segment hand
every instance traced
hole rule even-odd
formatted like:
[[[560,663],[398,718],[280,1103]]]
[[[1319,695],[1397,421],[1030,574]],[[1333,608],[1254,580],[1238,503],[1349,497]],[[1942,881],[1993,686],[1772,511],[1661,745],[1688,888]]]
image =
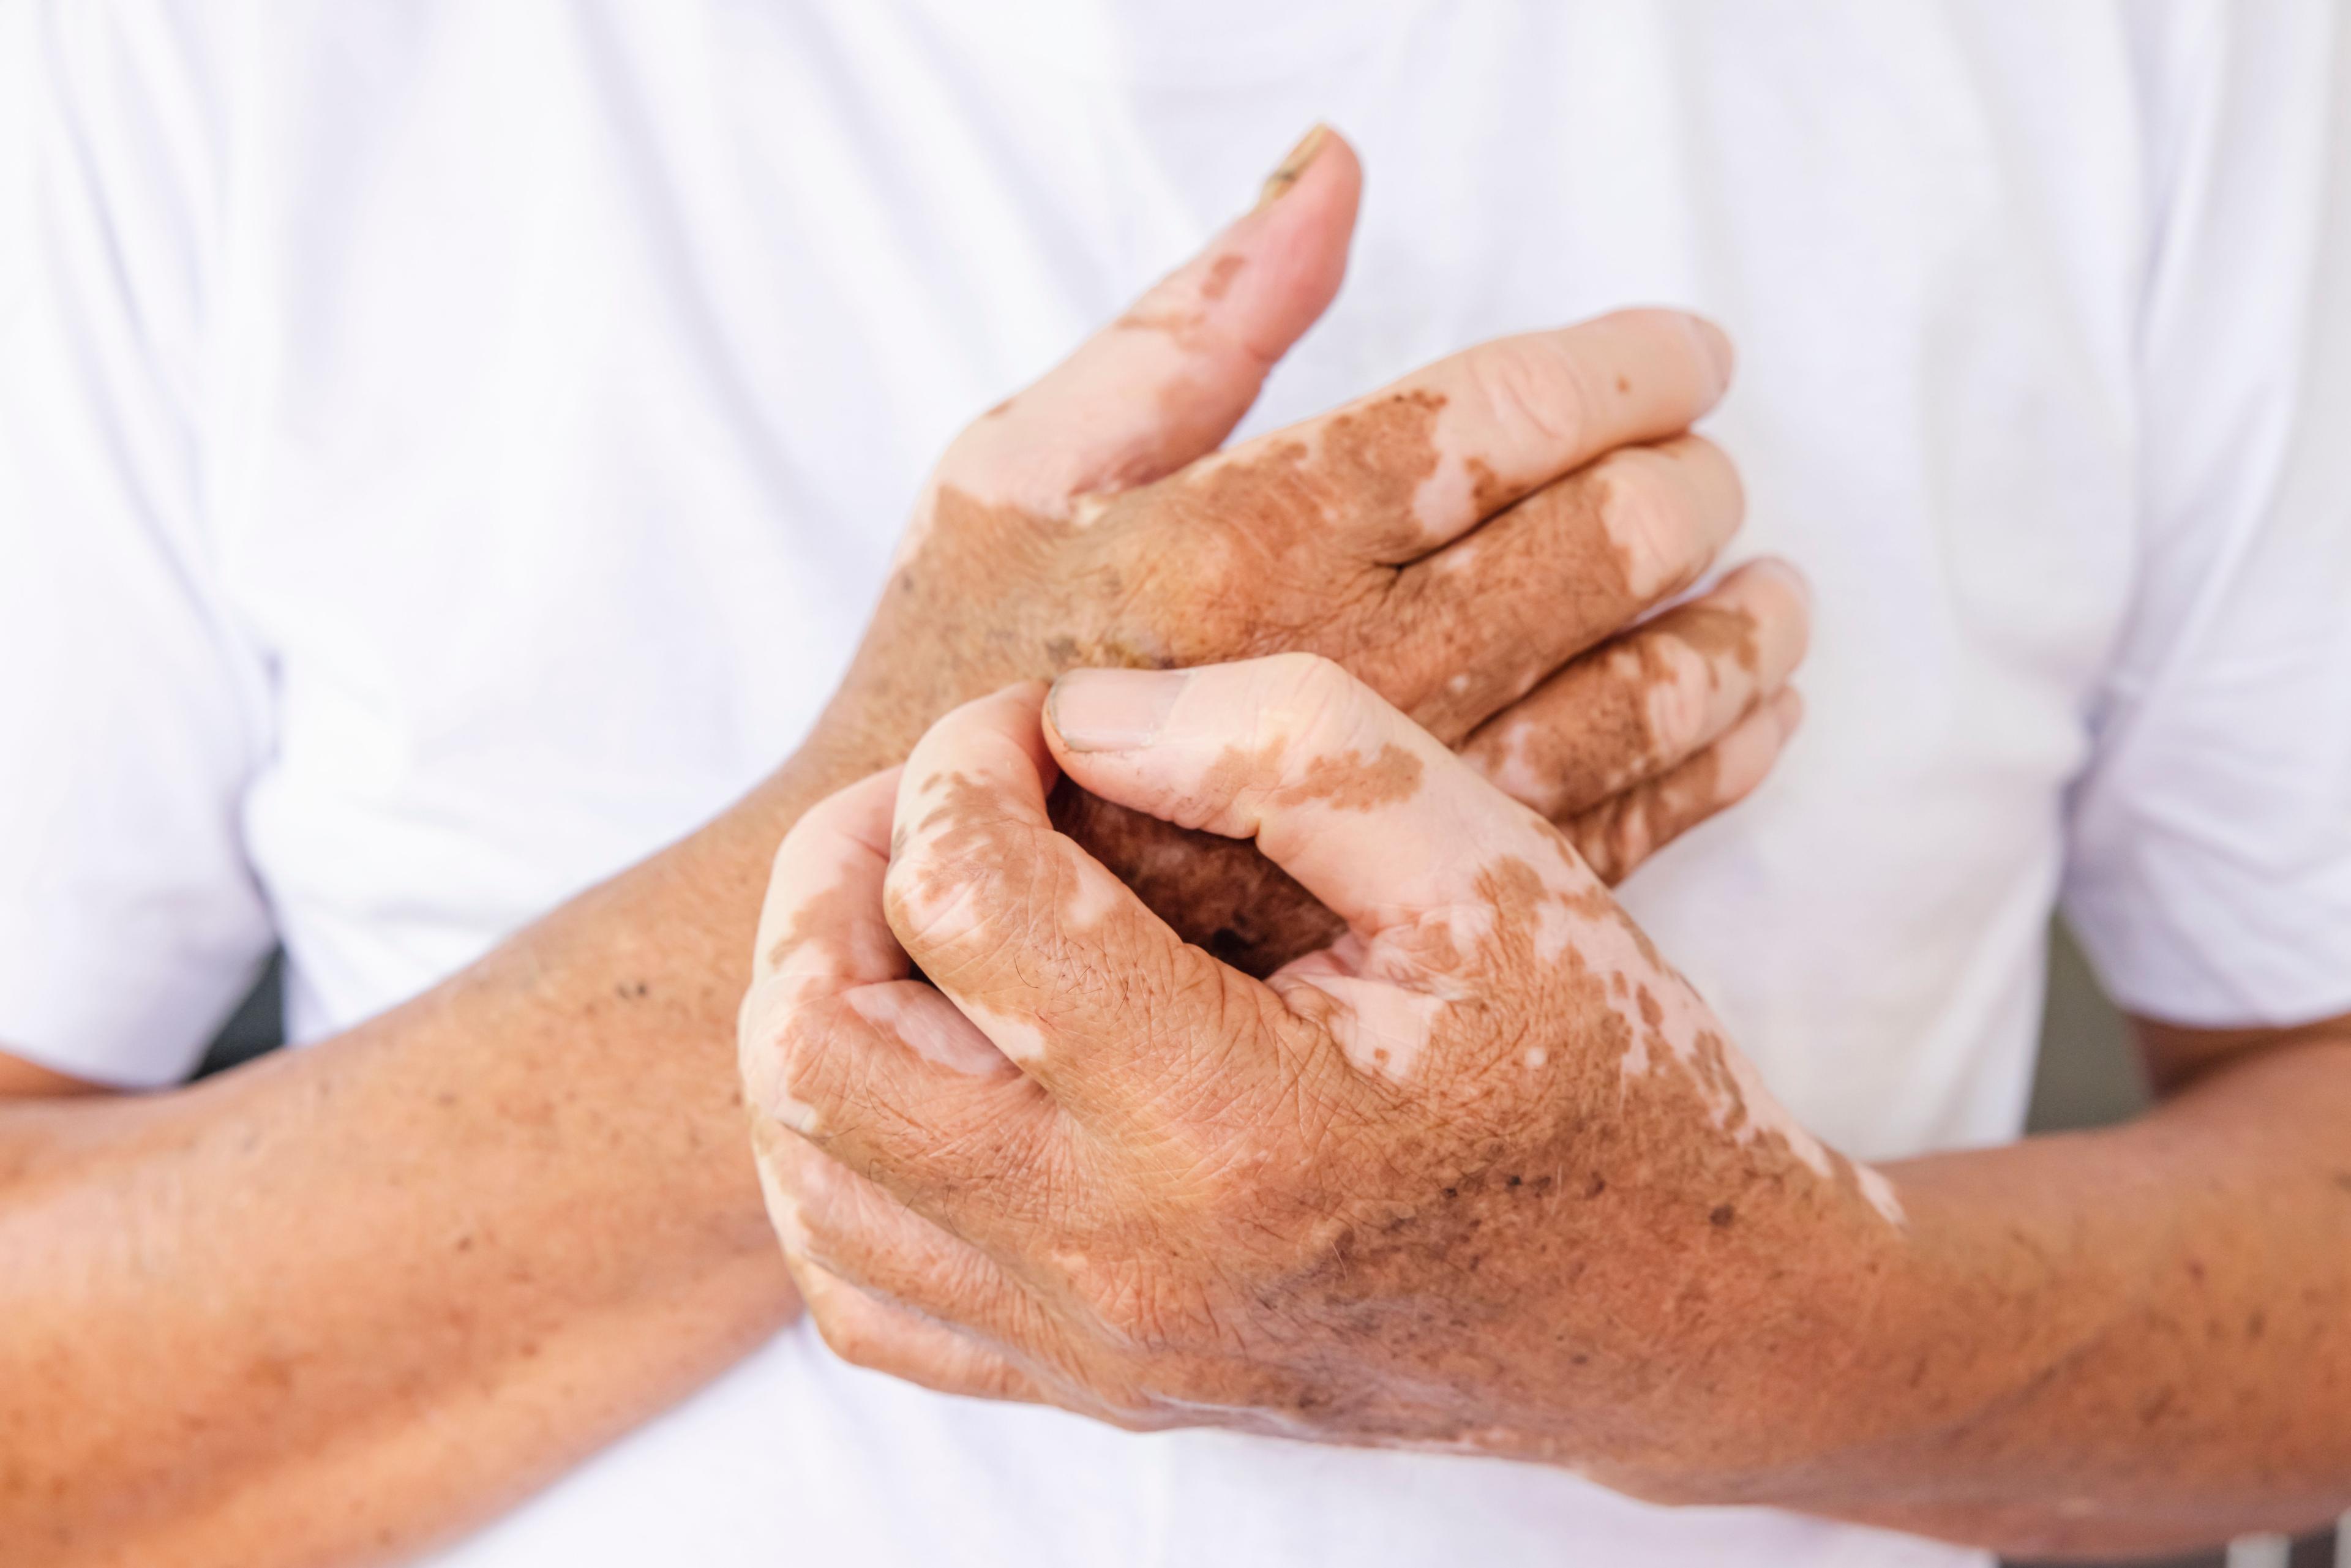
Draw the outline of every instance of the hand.
[[[938,1388],[1052,1402],[1131,1427],[1206,1423],[1337,1442],[1437,1446],[1565,1462],[1629,1489],[1668,1493],[1692,1472],[1748,1477],[1797,1440],[1834,1368],[1776,1349],[1837,1342],[1886,1248],[1901,1245],[1901,1206],[1882,1176],[1823,1147],[1778,1107],[1704,1003],[1616,905],[1566,838],[1332,664],[1294,654],[1183,672],[1077,671],[1053,687],[1020,686],[960,707],[928,733],[902,770],[857,784],[808,814],[779,852],[742,1030],[743,1065],[770,1210],[819,1328],[844,1356]],[[1101,798],[1196,830],[1249,840],[1348,925],[1338,941],[1256,981],[1187,944],[1046,816],[1056,769]]]
[[[1722,392],[1730,350],[1718,329],[1677,311],[1635,311],[1474,348],[1322,416],[1221,452],[1215,449],[1252,402],[1264,375],[1332,298],[1343,270],[1361,175],[1351,149],[1326,132],[1284,172],[1288,183],[1042,381],[977,422],[951,445],[927,486],[871,628],[811,744],[833,780],[896,762],[932,720],[972,696],[1078,665],[1184,666],[1295,648],[1333,657],[1509,788],[1562,820],[1611,877],[1761,779],[1794,712],[1771,699],[1802,649],[1804,606],[1788,578],[1749,578],[1604,656],[1572,661],[1698,578],[1740,522],[1740,487],[1724,455],[1686,430]],[[1248,846],[1181,831],[1065,790],[1055,817],[1191,937],[1257,973],[1331,939],[1336,921]]]

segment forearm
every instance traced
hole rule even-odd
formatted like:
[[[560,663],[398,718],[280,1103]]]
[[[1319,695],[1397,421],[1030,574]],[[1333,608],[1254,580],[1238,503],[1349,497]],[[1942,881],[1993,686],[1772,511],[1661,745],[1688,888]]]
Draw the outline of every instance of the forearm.
[[[2215,1072],[2130,1126],[1907,1162],[1889,1168],[1910,1214],[1908,1230],[1870,1273],[1856,1276],[1853,1344],[1823,1348],[1823,1399],[1838,1406],[1845,1441],[1742,1487],[1747,1497],[2020,1552],[2113,1555],[2199,1546],[2249,1530],[2305,1527],[2351,1503],[2351,1041],[2338,1024]]]
[[[174,1094],[0,1105],[0,1558],[11,1563],[339,1563],[380,1559],[481,1520],[719,1372],[794,1310],[747,1152],[734,1065],[735,1020],[768,862],[785,827],[842,771],[802,763],[702,832],[572,902],[446,984],[344,1035]]]

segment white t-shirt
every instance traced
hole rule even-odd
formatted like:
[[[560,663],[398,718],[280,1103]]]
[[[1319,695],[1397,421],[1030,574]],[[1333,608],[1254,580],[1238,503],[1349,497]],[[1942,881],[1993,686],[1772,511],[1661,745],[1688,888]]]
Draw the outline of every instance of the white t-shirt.
[[[1739,548],[1797,559],[1818,591],[1807,727],[1758,798],[1664,853],[1624,895],[1805,1123],[1865,1158],[2011,1137],[2029,1084],[2045,917],[2060,889],[2109,987],[2133,1009],[2193,1023],[2284,1021],[2351,1009],[2351,489],[2345,301],[2320,255],[2350,69],[2327,3],[1977,5],[1296,0],[653,0],[611,5],[63,0],[0,16],[0,1040],[68,1072],[134,1086],[176,1081],[275,941],[289,953],[294,1032],[314,1040],[425,988],[549,905],[710,818],[792,748],[842,666],[926,464],[964,421],[1039,371],[1215,228],[1309,121],[1329,117],[1359,141],[1370,179],[1347,288],[1270,384],[1252,428],[1308,413],[1472,340],[1651,299],[1709,311],[1740,344],[1739,385],[1710,429],[1743,465],[1753,516]],[[946,1399],[841,1365],[803,1324],[441,1560],[450,1564],[1168,1563],[1944,1564],[1979,1560],[1949,1548],[1767,1511],[1656,1511],[1532,1466],[1326,1449],[1203,1432],[1136,1438],[1058,1413]]]

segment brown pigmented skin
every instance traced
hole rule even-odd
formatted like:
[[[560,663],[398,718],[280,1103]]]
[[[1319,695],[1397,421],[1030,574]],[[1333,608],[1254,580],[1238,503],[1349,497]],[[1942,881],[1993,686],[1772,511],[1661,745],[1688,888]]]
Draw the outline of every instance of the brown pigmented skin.
[[[1625,565],[1588,503],[1568,495],[1552,548],[1577,552],[1593,590],[1588,605],[1513,605],[1508,561],[1496,555],[1494,574],[1463,567],[1447,595],[1400,595],[1383,556],[1415,548],[1414,492],[1440,465],[1436,426],[1446,400],[1419,390],[1374,399],[1325,423],[1316,440],[1274,437],[1236,455],[1217,454],[1160,480],[1056,513],[984,497],[1007,486],[951,452],[925,502],[917,545],[893,574],[861,647],[812,743],[854,770],[896,763],[926,726],[953,706],[1011,683],[1088,666],[1178,667],[1298,649],[1331,656],[1452,744],[1542,676],[1544,668],[1470,664],[1469,623],[1518,614],[1576,617],[1567,646],[1589,644],[1614,632],[1625,602]],[[1249,973],[1263,974],[1332,936],[1335,920],[1250,847],[1175,828],[1062,788],[1054,793],[1055,818],[1185,935]],[[1481,507],[1503,492],[1489,469],[1469,465]],[[1339,549],[1343,528],[1368,555]],[[1591,767],[1590,747],[1561,762]],[[1134,460],[1143,472],[1161,461],[1155,451]],[[1447,689],[1466,674],[1467,694]]]
[[[1736,1476],[1825,1438],[1843,1413],[1809,1367],[1774,1363],[1769,1345],[1835,1343],[1836,1316],[1900,1243],[1839,1159],[1823,1175],[1771,1121],[1755,1122],[1719,1033],[1703,1030],[1687,1055],[1667,1041],[1666,992],[1687,988],[1554,833],[1530,823],[1531,851],[1490,854],[1472,883],[1491,921],[1464,939],[1443,925],[1413,930],[1402,946],[1412,967],[1468,1003],[1445,1010],[1414,1071],[1395,1078],[1316,1048],[1337,1004],[1312,988],[1281,988],[1281,1008],[1255,1005],[1196,953],[1164,973],[1134,905],[1092,919],[1085,940],[1117,955],[1119,1019],[1154,1042],[1116,1136],[1076,1129],[975,1150],[893,1180],[908,1200],[1007,1260],[1033,1304],[1019,1359],[1054,1400],[1131,1428],[1210,1424],[1350,1445],[1466,1448],[1572,1465],[1636,1489],[1662,1475]],[[956,911],[970,938],[928,948],[894,879],[891,922],[939,982],[960,996],[1035,997],[1020,948],[1076,920],[1076,895],[1038,877],[1037,831],[1002,792],[953,778],[925,810],[910,889]],[[1378,753],[1300,772],[1302,800],[1373,812],[1414,798],[1421,780]],[[1225,1041],[1236,1017],[1285,1042],[1281,1072],[1251,1071]],[[1589,944],[1545,938],[1566,919],[1638,956],[1635,974],[1593,967]],[[1039,997],[1040,1027],[1092,1032],[1096,1018]],[[1217,766],[1267,778],[1270,754],[1238,751]],[[1050,1248],[1012,1248],[1013,1235],[1050,1236]],[[917,1303],[956,1322],[956,1301]]]

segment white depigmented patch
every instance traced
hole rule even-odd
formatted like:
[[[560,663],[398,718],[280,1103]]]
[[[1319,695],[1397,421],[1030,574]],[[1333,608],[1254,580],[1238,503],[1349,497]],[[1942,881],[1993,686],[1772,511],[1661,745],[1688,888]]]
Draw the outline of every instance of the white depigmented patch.
[[[1084,935],[1104,925],[1130,895],[1122,883],[1099,865],[1091,862],[1074,844],[1063,844],[1065,894],[1059,914],[1065,930],[1072,935]]]
[[[1458,697],[1467,693],[1470,685],[1470,676],[1464,671],[1450,676],[1445,684],[1445,689],[1450,695]]]
[[[1900,1226],[1907,1224],[1907,1213],[1892,1183],[1883,1173],[1869,1166],[1855,1160],[1852,1164],[1862,1196],[1889,1223]]]
[[[914,511],[892,556],[889,570],[893,575],[911,563],[917,556],[935,530],[937,507],[936,486],[926,485],[917,501]]]
[[[1834,1168],[1825,1147],[1783,1108],[1763,1082],[1750,1059],[1726,1040],[1721,1047],[1722,1060],[1736,1087],[1746,1115],[1735,1136],[1743,1145],[1767,1133],[1779,1134],[1793,1155],[1821,1176],[1830,1176]],[[1733,1107],[1726,1097],[1712,1106],[1718,1126],[1727,1126]],[[1676,981],[1676,988],[1695,1003],[1686,985]]]
[[[1548,964],[1555,964],[1564,956],[1588,921],[1557,900],[1547,899],[1537,905],[1534,943],[1537,957]]]
[[[1726,1040],[1713,1013],[1680,977],[1649,961],[1628,922],[1613,912],[1594,916],[1557,904],[1546,905],[1538,919],[1538,949],[1555,958],[1573,947],[1594,980],[1611,991],[1613,1004],[1627,1020],[1630,1041],[1620,1061],[1620,1077],[1627,1083],[1647,1077],[1662,1064],[1652,1055],[1652,1042],[1664,1046],[1688,1072],[1703,1098],[1711,1124],[1743,1145],[1768,1134],[1779,1137],[1792,1155],[1823,1177],[1832,1176],[1834,1167],[1826,1149],[1771,1093],[1750,1059]],[[1711,1032],[1720,1042],[1720,1060],[1732,1087],[1727,1089],[1702,1071],[1701,1039]],[[1545,871],[1545,884],[1563,887],[1562,898],[1579,893],[1564,872]],[[1638,999],[1646,995],[1657,1012],[1654,1025],[1645,1017]],[[1621,976],[1626,996],[1614,998],[1611,979]]]
[[[1477,516],[1477,478],[1466,463],[1447,454],[1415,490],[1411,511],[1424,538],[1432,543],[1463,532],[1464,521]],[[1472,546],[1448,559],[1455,560],[1465,559]]]
[[[1670,636],[1653,639],[1656,656],[1666,664],[1669,678],[1651,683],[1643,696],[1649,734],[1664,742],[1686,743],[1706,734],[1710,673],[1704,658],[1695,650]]]
[[[911,983],[902,986],[871,986],[850,991],[846,998],[849,1007],[878,1030],[895,1038],[927,1061],[964,1073],[990,1076],[1006,1065],[1003,1054],[944,998]]]
[[[787,1040],[800,1004],[784,998],[782,977],[772,976],[749,988],[738,1012],[738,1064],[748,1104],[770,1118],[806,1134],[816,1132],[819,1120],[814,1107],[792,1094],[787,1070],[789,1054]]]
[[[1539,1045],[1527,1048],[1523,1058],[1525,1065],[1530,1071],[1540,1070],[1547,1064],[1550,1055],[1548,1048]]]
[[[1386,980],[1335,974],[1306,974],[1301,982],[1328,996],[1335,1005],[1322,1023],[1356,1069],[1400,1082],[1414,1081],[1436,1029],[1448,1005],[1442,998],[1403,988]]]
[[[1029,1019],[973,1004],[967,1009],[972,1020],[1005,1058],[1017,1064],[1030,1064],[1043,1060],[1048,1043],[1042,1030]]]

